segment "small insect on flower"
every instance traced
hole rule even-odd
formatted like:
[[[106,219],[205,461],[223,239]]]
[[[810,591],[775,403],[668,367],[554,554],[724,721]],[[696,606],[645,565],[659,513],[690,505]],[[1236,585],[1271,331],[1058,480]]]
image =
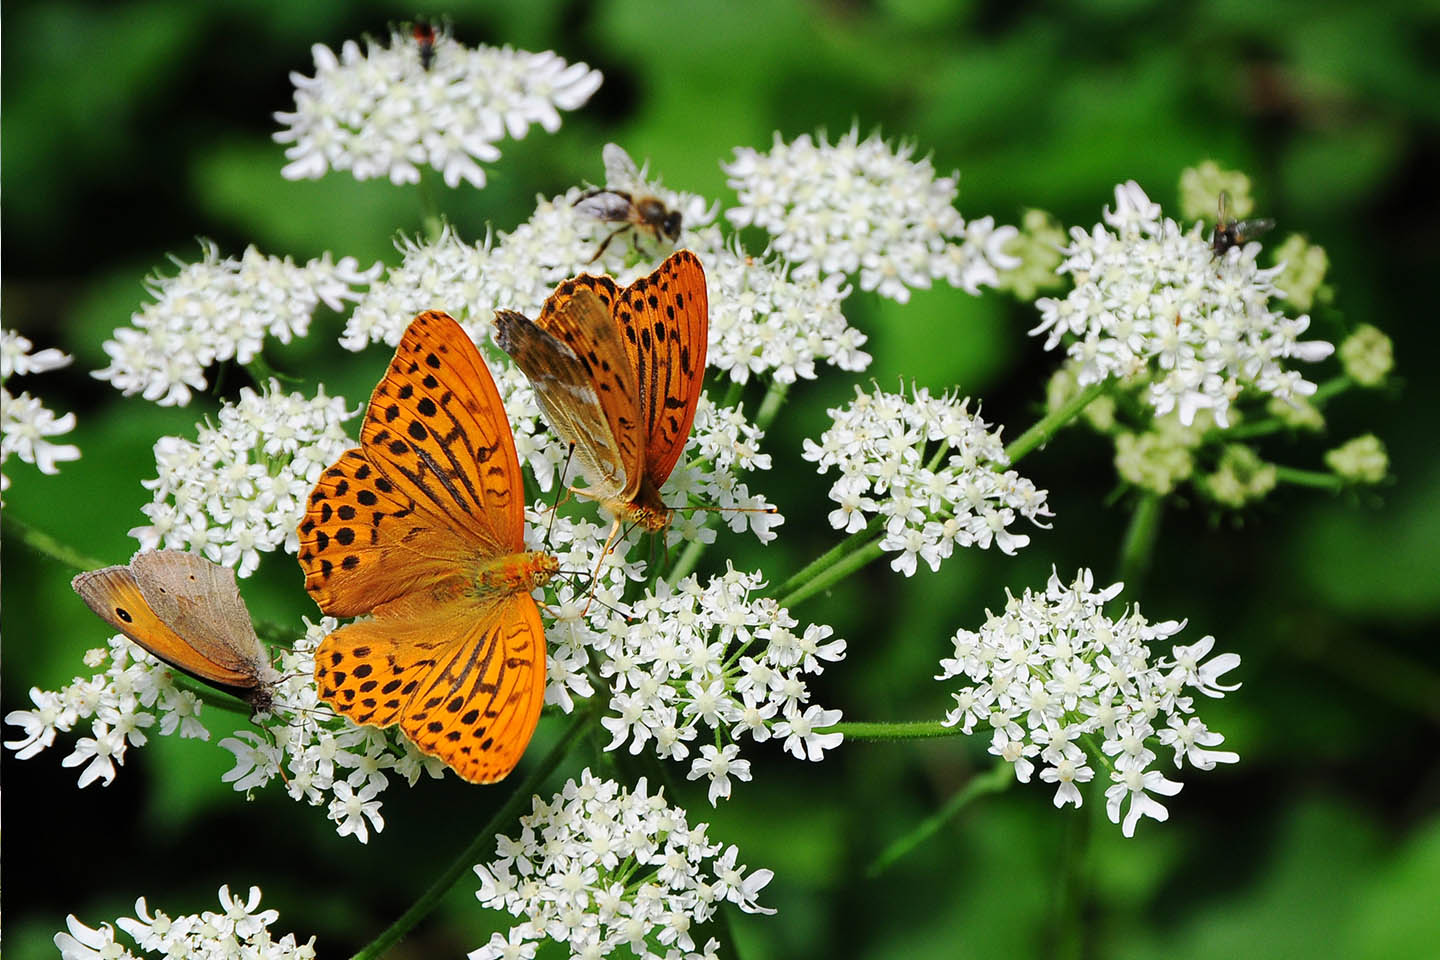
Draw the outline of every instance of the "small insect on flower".
[[[574,205],[575,209],[599,221],[620,224],[605,239],[588,262],[592,263],[599,259],[615,237],[628,230],[645,229],[658,241],[663,236],[673,244],[679,237],[683,221],[682,212],[670,209],[659,197],[649,193],[608,187],[591,190],[581,196]],[[641,173],[623,149],[614,144],[607,144],[602,152],[609,184],[643,184]]]
[[[1216,225],[1212,238],[1212,248],[1216,256],[1223,256],[1229,249],[1243,245],[1274,228],[1275,220],[1268,218],[1247,219],[1237,221],[1229,217],[1229,197],[1227,192],[1220,192]]]
[[[420,62],[422,69],[428,72],[433,64],[435,57],[436,31],[431,23],[423,19],[417,19],[412,26],[412,34],[418,47]]]

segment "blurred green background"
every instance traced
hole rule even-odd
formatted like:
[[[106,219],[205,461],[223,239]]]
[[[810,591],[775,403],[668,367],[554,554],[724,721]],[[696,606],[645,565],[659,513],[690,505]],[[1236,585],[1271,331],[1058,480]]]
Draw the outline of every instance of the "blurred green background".
[[[1389,446],[1396,482],[1364,498],[1287,489],[1237,518],[1187,501],[1168,505],[1154,566],[1139,596],[1152,619],[1189,618],[1188,640],[1210,633],[1243,657],[1241,691],[1199,711],[1243,761],[1207,774],[1187,773],[1166,825],[1145,821],[1133,841],[1095,823],[1084,867],[1083,954],[1107,957],[1440,956],[1440,662],[1434,634],[1440,599],[1440,504],[1436,380],[1408,362],[1436,346],[1434,294],[1440,149],[1440,11],[1434,3],[1027,3],[906,1],[454,3],[425,13],[450,17],[459,40],[551,50],[604,71],[601,91],[556,134],[504,142],[487,189],[446,192],[442,206],[467,238],[522,221],[537,195],[601,177],[600,145],[615,139],[674,186],[733,202],[718,165],[737,146],[852,126],[914,140],[942,172],[961,169],[961,212],[1013,223],[1032,205],[1079,226],[1095,222],[1115,183],[1133,177],[1171,211],[1180,169],[1207,157],[1254,177],[1257,212],[1327,248],[1337,298],[1311,331],[1337,343],[1356,323],[1374,323],[1395,337],[1399,367],[1390,390],[1349,395],[1330,409],[1327,437],[1263,448],[1276,462],[1318,469],[1322,450],[1371,430]],[[5,510],[110,563],[129,556],[158,435],[192,433],[214,396],[177,411],[124,397],[87,374],[105,363],[99,344],[144,301],[141,281],[171,253],[194,260],[197,235],[302,260],[326,251],[395,263],[394,231],[420,228],[417,191],[335,175],[317,182],[284,182],[271,113],[293,105],[288,72],[313,73],[310,44],[337,46],[416,15],[408,3],[8,3],[3,40],[4,324],[77,356],[74,367],[13,383],[78,416],[82,458],[47,478],[12,460]],[[272,932],[318,933],[321,957],[345,956],[399,915],[505,796],[449,779],[384,794],[386,829],[363,847],[273,789],[246,803],[219,780],[230,753],[164,737],[133,753],[113,786],[77,791],[63,743],[29,762],[4,756],[4,947],[12,959],[54,956],[50,938],[71,911],[92,925],[130,912],[137,895],[172,914],[215,908],[215,889],[259,884],[281,917]],[[990,764],[981,744],[957,740],[845,747],[817,766],[754,748],[755,779],[716,811],[694,783],[680,788],[679,802],[776,877],[761,899],[780,913],[734,920],[743,957],[1051,956],[1067,837],[1090,813],[1056,812],[1038,784],[981,801],[877,880],[863,874],[877,854]],[[948,706],[947,688],[931,679],[956,627],[975,627],[1005,595],[1084,565],[1111,579],[1128,514],[1103,440],[1071,430],[1022,465],[1050,495],[1056,523],[1017,558],[970,551],[906,581],[877,564],[845,589],[799,608],[801,620],[827,622],[850,643],[847,661],[825,673],[816,698],[856,720],[937,719]],[[1034,420],[1054,358],[1026,335],[1033,307],[944,289],[918,293],[907,307],[857,293],[846,312],[871,337],[872,375],[887,386],[903,376],[937,389],[957,384],[1013,436]],[[27,689],[65,684],[107,633],[67,588],[71,572],[7,537],[4,553],[4,711],[28,706]],[[855,378],[829,372],[797,387],[770,440],[776,468],[756,482],[788,516],[774,546],[721,538],[737,562],[783,577],[833,542],[800,441],[823,430],[825,408],[849,397]],[[272,362],[359,402],[373,385],[386,352],[346,355],[333,346],[343,318],[321,312],[307,343],[267,351]],[[458,956],[484,942],[498,919],[477,909],[470,878],[392,957]],[[293,558],[274,554],[243,587],[255,615],[293,623],[310,611]],[[615,762],[591,746],[564,773]],[[544,719],[536,743],[555,737],[560,723]],[[226,718],[206,712],[219,740]]]

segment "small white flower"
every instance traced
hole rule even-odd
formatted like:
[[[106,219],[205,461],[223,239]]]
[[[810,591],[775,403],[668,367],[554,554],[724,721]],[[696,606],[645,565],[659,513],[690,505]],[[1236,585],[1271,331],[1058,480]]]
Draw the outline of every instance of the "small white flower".
[[[338,823],[337,832],[340,836],[354,834],[361,843],[368,843],[367,819],[377,832],[383,830],[384,822],[379,812],[380,804],[375,798],[379,790],[372,784],[368,784],[357,792],[353,791],[349,783],[344,781],[336,781],[333,788],[335,798],[331,803],[329,814],[331,819]]]
[[[727,744],[721,750],[709,744],[700,747],[700,756],[693,760],[687,778],[692,780],[704,777],[710,778],[709,799],[713,807],[718,799],[729,798],[731,792],[730,775],[741,781],[751,781],[750,764],[748,760],[738,758],[739,748],[734,744]]]
[[[824,751],[837,747],[844,739],[840,732],[824,733],[820,731],[833,726],[841,720],[840,710],[825,710],[816,705],[811,705],[802,714],[793,704],[786,707],[783,719],[775,725],[774,736],[784,738],[784,749],[798,758],[818,761],[822,759]]]

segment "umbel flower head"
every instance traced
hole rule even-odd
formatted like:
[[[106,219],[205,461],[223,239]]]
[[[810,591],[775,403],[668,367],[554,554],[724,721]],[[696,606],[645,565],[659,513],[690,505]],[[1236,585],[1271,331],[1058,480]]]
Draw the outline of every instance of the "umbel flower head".
[[[240,577],[248,577],[258,566],[261,554],[282,546],[292,554],[298,550],[296,527],[304,512],[307,496],[322,471],[352,444],[341,424],[354,415],[343,398],[326,396],[322,387],[314,398],[284,393],[273,379],[261,393],[242,387],[238,401],[222,405],[215,424],[201,423],[194,441],[174,436],[161,437],[154,445],[157,477],[143,482],[155,497],[142,508],[150,523],[129,530],[143,549],[187,549],[236,570]]]
[[[76,445],[53,443],[49,438],[69,433],[77,423],[74,413],[67,413],[58,417],[43,405],[42,401],[25,391],[14,397],[7,387],[0,387],[0,465],[13,454],[24,462],[33,464],[44,474],[58,473],[57,463],[79,459],[80,451]],[[12,330],[0,331],[0,382],[8,382],[10,377],[63,368],[71,363],[72,358],[58,349],[50,348],[32,353],[34,343]],[[9,477],[0,472],[0,492],[9,488]]]
[[[795,265],[796,278],[858,274],[860,288],[905,303],[912,289],[926,289],[938,278],[975,295],[981,286],[995,286],[998,272],[1021,264],[1003,249],[1018,233],[1012,226],[996,228],[990,216],[967,223],[955,208],[959,174],[937,178],[929,159],[911,160],[913,145],[889,146],[877,133],[861,141],[854,127],[832,146],[822,135],[818,143],[807,134],[788,144],[777,134],[769,153],[737,147],[734,160],[723,168],[740,202],[725,213],[734,226],[760,226],[773,237],[774,249]]]
[[[1075,227],[1059,273],[1071,275],[1075,286],[1065,297],[1036,300],[1042,320],[1030,333],[1046,333],[1045,349],[1065,345],[1082,387],[1105,379],[1152,375],[1147,399],[1157,415],[1178,409],[1182,423],[1190,425],[1197,411],[1208,408],[1219,426],[1229,426],[1227,411],[1245,389],[1283,399],[1310,396],[1317,386],[1284,365],[1287,360],[1319,361],[1334,351],[1329,342],[1300,340],[1310,324],[1309,316],[1289,317],[1269,305],[1280,296],[1274,282],[1281,268],[1260,269],[1255,262],[1261,246],[1253,241],[1216,255],[1198,223],[1186,231],[1162,213],[1133,180],[1115,187],[1116,205],[1089,231]]]
[[[146,285],[155,302],[145,305],[103,345],[111,363],[92,375],[111,384],[128,396],[138,393],[161,405],[187,405],[193,391],[207,388],[205,369],[215,362],[233,359],[242,364],[255,359],[268,335],[286,343],[307,333],[312,314],[321,302],[337,312],[360,296],[354,287],[367,285],[380,274],[380,263],[362,271],[353,257],[333,262],[329,254],[298,267],[287,258],[266,257],[251,245],[239,259],[220,257],[216,245],[202,241],[202,260],[183,265],[176,276],[153,275]]]
[[[434,168],[452,188],[463,180],[478,188],[485,186],[486,176],[478,161],[494,161],[501,155],[495,144],[506,136],[521,139],[535,123],[552,134],[561,126],[560,110],[573,110],[584,104],[601,84],[601,74],[582,63],[570,64],[553,52],[532,53],[505,47],[464,47],[443,32],[437,32],[430,64],[423,63],[420,49],[408,35],[395,32],[388,44],[344,42],[338,57],[325,44],[312,47],[316,75],[290,74],[296,89],[294,110],[274,114],[282,129],[273,135],[277,142],[289,144],[282,175],[289,179],[318,178],[331,169],[348,172],[360,180],[386,175],[396,185],[419,182],[421,166]]]
[[[882,518],[885,535],[880,547],[895,554],[891,568],[911,577],[920,558],[935,571],[957,546],[997,547],[1008,555],[1029,544],[1029,536],[1008,529],[1021,516],[1040,526],[1050,514],[1044,493],[1015,471],[1002,469],[1009,463],[999,433],[969,409],[969,400],[946,394],[935,398],[925,389],[915,389],[910,396],[856,388],[856,399],[845,407],[828,410],[834,422],[818,441],[804,441],[803,458],[817,463],[821,473],[837,467],[840,474],[828,494],[839,506],[828,516],[833,527],[852,533],[864,529],[870,518]]]
[[[222,910],[172,917],[158,910],[152,912],[143,896],[135,902],[135,917],[120,917],[115,923],[131,938],[140,954],[117,943],[115,930],[108,922],[95,929],[88,927],[71,914],[67,919],[68,932],[57,933],[53,939],[63,960],[137,960],[141,956],[182,957],[197,960],[315,960],[314,936],[301,944],[293,933],[273,940],[268,928],[278,920],[278,910],[258,910],[262,894],[259,887],[251,886],[247,899],[234,898],[226,885],[218,891]]]
[[[945,726],[959,725],[966,734],[982,729],[990,734],[990,753],[1013,765],[1018,781],[1030,782],[1039,761],[1041,781],[1056,784],[1055,806],[1083,803],[1080,786],[1095,778],[1092,762],[1102,763],[1112,781],[1105,793],[1107,815],[1130,838],[1142,816],[1166,821],[1169,812],[1153,795],[1176,795],[1183,785],[1167,778],[1157,764],[1161,749],[1170,749],[1174,768],[1213,769],[1216,764],[1237,762],[1237,753],[1215,749],[1224,739],[1195,716],[1194,693],[1218,699],[1239,686],[1222,684],[1221,678],[1241,662],[1237,654],[1210,655],[1216,640],[1208,635],[1191,646],[1176,645],[1159,657],[1151,645],[1171,638],[1185,626],[1181,621],[1148,622],[1134,606],[1112,619],[1102,608],[1122,590],[1119,583],[1095,591],[1091,571],[1084,569],[1067,585],[1053,572],[1043,593],[1027,589],[1019,599],[1009,594],[1002,613],[987,613],[987,621],[978,631],[958,630],[952,657],[941,660],[938,681],[959,678],[966,684],[953,694],[956,706],[945,716]]]
[[[725,901],[751,913],[774,913],[755,900],[774,875],[769,869],[749,870],[737,863],[739,849],[709,839],[707,823],[689,824],[684,810],[670,805],[661,791],[651,792],[644,777],[631,789],[594,777],[588,769],[547,802],[536,796],[531,812],[521,818],[519,835],[497,837],[497,858],[474,868],[482,883],[476,897],[486,906],[526,919],[506,934],[496,933],[486,945],[468,954],[472,960],[533,956],[537,946],[547,938],[565,944],[573,957],[631,956],[657,960],[696,956],[692,928],[709,920]],[[714,957],[718,945],[712,940],[703,947],[703,957]]]

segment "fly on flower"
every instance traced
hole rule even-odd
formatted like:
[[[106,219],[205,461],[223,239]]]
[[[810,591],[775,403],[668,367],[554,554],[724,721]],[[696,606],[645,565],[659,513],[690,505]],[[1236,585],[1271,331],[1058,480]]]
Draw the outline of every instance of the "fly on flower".
[[[1227,192],[1220,192],[1216,224],[1212,239],[1212,249],[1217,257],[1225,254],[1229,249],[1243,245],[1274,228],[1275,220],[1268,218],[1247,219],[1237,221],[1229,217],[1229,197]]]
[[[671,209],[658,196],[638,190],[644,182],[641,174],[625,151],[612,142],[603,148],[603,158],[607,173],[607,184],[622,184],[638,188],[633,190],[610,187],[588,191],[573,204],[576,210],[599,221],[621,224],[606,237],[588,263],[598,260],[616,236],[630,230],[647,230],[658,242],[662,236],[673,244],[679,239],[683,221],[681,211]]]
[[[417,19],[412,26],[412,34],[416,42],[419,52],[419,58],[422,69],[428,72],[433,64],[435,56],[435,47],[437,36],[433,25],[425,19]]]

